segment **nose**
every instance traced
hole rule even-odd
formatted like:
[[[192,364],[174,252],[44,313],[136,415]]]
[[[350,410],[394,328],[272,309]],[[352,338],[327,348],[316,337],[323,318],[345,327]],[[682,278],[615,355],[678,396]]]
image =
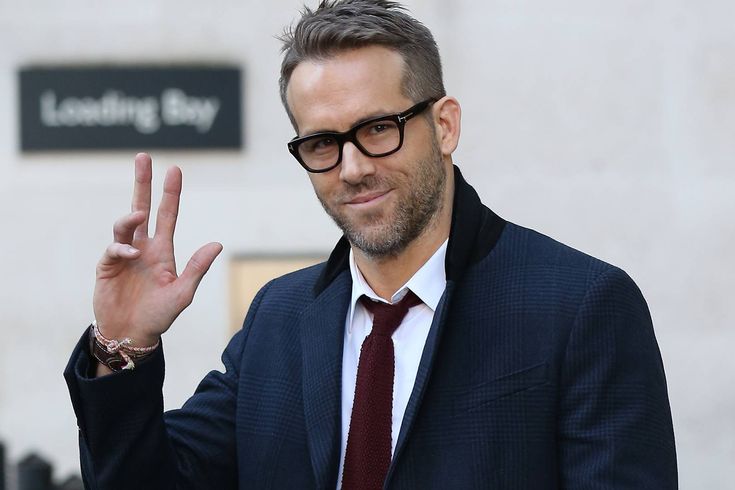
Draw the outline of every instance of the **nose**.
[[[363,154],[353,143],[348,141],[344,143],[342,155],[342,160],[340,166],[340,178],[345,182],[354,185],[361,183],[366,176],[374,174],[375,170],[374,159]]]

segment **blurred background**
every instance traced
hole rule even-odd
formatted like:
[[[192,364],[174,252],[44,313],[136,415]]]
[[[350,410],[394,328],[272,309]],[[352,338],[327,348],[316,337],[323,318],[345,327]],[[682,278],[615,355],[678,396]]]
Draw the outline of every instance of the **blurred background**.
[[[731,304],[735,287],[735,33],[735,4],[730,0],[617,0],[477,1],[415,0],[406,2],[412,13],[432,29],[443,56],[447,89],[463,106],[463,133],[455,161],[489,207],[505,218],[535,229],[625,269],[636,280],[648,300],[667,373],[678,451],[682,489],[731,489],[735,456],[735,314]],[[242,260],[283,258],[288,264],[327,255],[340,233],[321,210],[303,170],[287,152],[285,143],[294,135],[278,98],[277,83],[280,61],[278,33],[297,16],[301,1],[168,0],[128,2],[0,0],[0,435],[11,462],[34,450],[53,463],[58,477],[78,472],[77,428],[61,372],[74,345],[92,319],[91,302],[96,262],[111,239],[111,224],[129,210],[135,150],[21,151],[19,71],[30,66],[141,65],[224,65],[241,69],[243,139],[241,148],[183,150],[148,148],[154,158],[154,178],[159,185],[167,166],[176,164],[183,168],[184,188],[176,245],[181,267],[200,244],[217,239],[225,249],[203,282],[194,301],[166,336],[167,376],[164,390],[167,409],[180,406],[207,371],[220,367],[219,355],[232,333],[232,314],[248,302],[233,292],[233,275]]]

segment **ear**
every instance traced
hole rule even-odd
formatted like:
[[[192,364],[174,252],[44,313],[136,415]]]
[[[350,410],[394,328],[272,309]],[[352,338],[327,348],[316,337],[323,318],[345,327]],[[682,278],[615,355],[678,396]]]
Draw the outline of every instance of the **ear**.
[[[433,103],[432,110],[437,138],[441,152],[443,156],[450,156],[455,150],[458,144],[461,126],[461,108],[458,101],[454,97],[446,96]]]

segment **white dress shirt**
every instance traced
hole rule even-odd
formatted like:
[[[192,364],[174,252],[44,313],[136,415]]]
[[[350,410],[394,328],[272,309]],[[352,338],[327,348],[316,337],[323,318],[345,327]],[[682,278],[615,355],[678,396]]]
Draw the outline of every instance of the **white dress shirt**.
[[[393,388],[393,402],[391,438],[391,451],[394,452],[405,412],[414,384],[423,349],[428,335],[435,311],[446,286],[445,261],[447,242],[446,240],[429,259],[391,298],[391,304],[400,301],[409,289],[424,302],[412,308],[392,335],[395,355],[395,374]],[[374,300],[385,302],[369,286],[356,265],[352,251],[350,251],[349,262],[352,279],[352,296],[346,319],[343,350],[342,373],[342,388],[341,453],[339,470],[338,489],[341,485],[350,421],[354,398],[358,365],[361,347],[363,342],[372,329],[372,316],[358,301],[361,296],[365,295]]]

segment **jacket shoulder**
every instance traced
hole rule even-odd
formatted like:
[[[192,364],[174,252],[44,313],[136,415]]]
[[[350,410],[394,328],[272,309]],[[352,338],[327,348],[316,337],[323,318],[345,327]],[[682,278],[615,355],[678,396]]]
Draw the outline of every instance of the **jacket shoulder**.
[[[513,262],[521,261],[528,267],[538,267],[545,270],[556,269],[569,272],[578,271],[594,275],[611,272],[615,270],[622,272],[619,268],[607,262],[565,244],[537,231],[512,223],[508,223],[499,243],[498,251],[504,256],[504,260],[509,260]]]
[[[623,270],[616,266],[585,253],[536,231],[508,222],[501,236],[493,250],[471,270],[465,279],[474,284],[485,284],[495,290],[510,294],[523,296],[536,303],[563,305],[565,310],[575,311],[592,287],[600,281],[614,284],[618,288],[640,295],[637,285]]]
[[[303,307],[314,300],[314,286],[322,273],[325,266],[325,261],[318,264],[294,271],[272,279],[261,288],[253,300],[248,315],[254,314],[256,310],[260,312],[268,312],[269,314],[288,315],[296,314],[301,311]]]
[[[322,262],[317,264],[290,272],[273,279],[263,288],[268,287],[268,296],[277,295],[277,296],[286,295],[298,300],[308,301],[314,298],[313,289],[315,284],[323,272],[327,262]]]

